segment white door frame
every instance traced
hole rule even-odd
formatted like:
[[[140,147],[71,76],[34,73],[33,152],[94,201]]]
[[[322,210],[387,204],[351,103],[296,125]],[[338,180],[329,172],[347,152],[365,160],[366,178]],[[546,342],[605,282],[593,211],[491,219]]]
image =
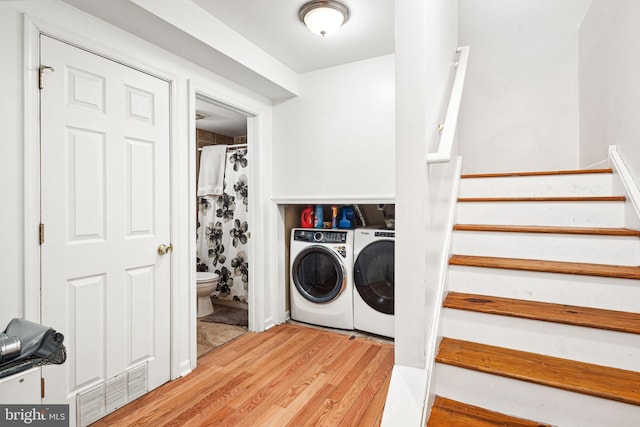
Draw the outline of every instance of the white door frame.
[[[189,210],[189,229],[194,231],[190,233],[189,252],[189,265],[194,267],[189,271],[189,292],[191,328],[190,336],[195,337],[197,333],[196,300],[196,267],[197,256],[196,233],[196,215],[197,211],[196,198],[196,150],[197,144],[195,120],[196,114],[196,96],[200,95],[210,99],[223,106],[236,111],[247,116],[247,149],[250,161],[248,171],[249,202],[248,221],[250,225],[250,235],[248,251],[249,267],[249,279],[248,308],[249,322],[248,327],[250,331],[263,331],[266,327],[264,319],[265,298],[263,286],[256,286],[257,273],[264,270],[262,257],[258,256],[259,252],[257,247],[262,241],[262,231],[265,227],[259,214],[259,203],[261,192],[256,177],[261,158],[262,144],[258,143],[259,127],[261,118],[258,112],[250,111],[226,99],[222,99],[218,91],[193,80],[189,80],[188,85],[189,109],[189,175],[190,179],[189,192],[190,205]],[[190,358],[194,363],[197,358],[197,344],[195,338],[191,341],[190,352]]]
[[[40,136],[40,110],[38,82],[40,61],[39,56],[40,47],[39,36],[43,34],[167,81],[170,89],[170,158],[174,159],[178,158],[178,136],[176,123],[177,111],[177,77],[139,62],[108,46],[94,42],[81,35],[61,29],[53,24],[25,15],[24,20],[24,59],[25,63],[24,88],[24,232],[25,239],[24,258],[24,310],[25,318],[40,323],[40,308],[41,304],[40,287],[41,265],[40,246],[38,242],[38,225],[40,221]],[[171,256],[171,301],[180,301],[179,296],[180,271],[175,260],[187,245],[182,242],[175,244],[181,235],[178,215],[174,214],[179,203],[178,193],[179,163],[170,159],[170,189],[171,217],[170,225],[171,239],[176,251]],[[171,313],[171,367],[170,378],[175,379],[184,374],[184,367],[179,366],[180,356],[180,334],[176,329],[180,323],[179,318],[180,312],[172,302]]]

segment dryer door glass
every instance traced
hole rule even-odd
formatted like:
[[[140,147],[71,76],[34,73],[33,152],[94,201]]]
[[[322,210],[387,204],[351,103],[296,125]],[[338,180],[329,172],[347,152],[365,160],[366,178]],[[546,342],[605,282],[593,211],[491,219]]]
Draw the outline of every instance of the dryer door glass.
[[[292,270],[292,275],[295,286],[301,295],[308,300],[317,303],[324,303],[332,301],[341,293],[344,288],[346,278],[343,264],[339,257],[332,251],[321,246],[311,246],[303,250],[296,258]]]
[[[354,266],[354,280],[356,288],[361,298],[371,307],[380,312],[388,314],[394,314],[394,242],[389,240],[382,240],[371,243],[367,246],[359,253]]]

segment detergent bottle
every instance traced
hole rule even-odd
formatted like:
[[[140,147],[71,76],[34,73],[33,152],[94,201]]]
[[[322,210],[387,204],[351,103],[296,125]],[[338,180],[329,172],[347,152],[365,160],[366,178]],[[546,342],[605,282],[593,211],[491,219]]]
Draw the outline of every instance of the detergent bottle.
[[[332,219],[332,228],[337,228],[337,220],[338,210],[337,206],[333,205],[332,207],[331,205]]]
[[[354,211],[353,207],[349,206],[345,206],[340,209],[338,224],[338,228],[345,229],[352,228],[354,225]]]
[[[315,228],[318,228],[322,229],[323,227],[323,206],[321,205],[316,205],[315,216]]]

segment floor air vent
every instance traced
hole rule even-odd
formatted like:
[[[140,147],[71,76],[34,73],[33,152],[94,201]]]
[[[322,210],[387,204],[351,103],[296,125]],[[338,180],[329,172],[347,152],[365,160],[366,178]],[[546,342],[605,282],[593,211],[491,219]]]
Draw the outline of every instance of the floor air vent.
[[[106,413],[109,413],[123,406],[128,402],[127,393],[127,377],[126,372],[108,380],[105,387],[105,399]]]
[[[104,398],[105,394],[104,385],[102,384],[83,393],[77,394],[77,410],[78,426],[85,427],[106,415],[105,408],[105,400]]]
[[[148,392],[148,363],[144,363],[118,375],[91,389],[77,395],[77,414],[78,426],[83,427],[87,426]]]
[[[148,364],[146,363],[128,371],[127,373],[128,381],[127,379],[128,396],[128,400],[131,401],[143,395],[148,392],[147,375],[147,368]]]

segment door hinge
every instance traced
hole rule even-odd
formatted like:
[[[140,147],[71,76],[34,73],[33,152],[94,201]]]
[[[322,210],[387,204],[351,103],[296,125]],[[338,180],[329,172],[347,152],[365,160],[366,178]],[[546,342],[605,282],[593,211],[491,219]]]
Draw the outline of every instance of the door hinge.
[[[44,225],[45,224],[41,223],[39,225],[39,244],[41,245],[44,243],[45,239],[45,230]]]
[[[45,396],[45,379],[43,378],[41,378],[41,398],[44,398]]]
[[[44,85],[44,72],[48,70],[53,71],[51,72],[55,71],[53,67],[42,65],[39,68],[39,89],[43,89]]]

